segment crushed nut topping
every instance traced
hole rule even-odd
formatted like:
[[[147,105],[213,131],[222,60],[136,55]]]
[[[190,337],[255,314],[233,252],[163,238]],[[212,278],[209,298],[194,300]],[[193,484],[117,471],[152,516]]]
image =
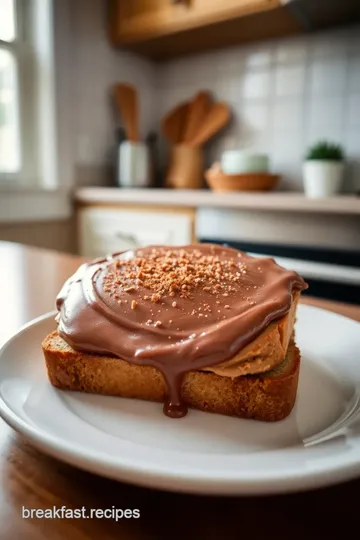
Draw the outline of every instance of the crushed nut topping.
[[[187,250],[180,248],[154,248],[146,251],[138,251],[135,257],[131,259],[116,259],[105,274],[103,284],[104,291],[116,300],[119,304],[127,302],[126,297],[127,293],[133,293],[136,299],[129,301],[132,310],[136,309],[140,301],[148,301],[159,306],[166,306],[168,297],[173,308],[179,307],[178,298],[187,299],[192,299],[195,293],[201,294],[199,304],[191,309],[191,315],[197,317],[210,317],[214,303],[218,305],[222,304],[221,298],[239,294],[239,287],[244,291],[247,286],[246,276],[247,268],[244,259],[238,258],[228,260],[217,253],[204,255],[199,249]],[[157,327],[162,325],[161,321],[154,322],[150,318],[145,324],[153,324]],[[223,307],[230,310],[230,302]],[[214,300],[209,300],[210,296],[215,296]]]

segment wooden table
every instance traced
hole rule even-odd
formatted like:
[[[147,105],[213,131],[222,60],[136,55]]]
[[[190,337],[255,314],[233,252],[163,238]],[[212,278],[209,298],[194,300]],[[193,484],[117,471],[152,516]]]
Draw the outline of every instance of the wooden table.
[[[116,539],[149,540],[195,538],[199,539],[276,538],[307,539],[342,538],[344,525],[357,531],[359,524],[359,506],[360,480],[306,493],[270,497],[244,498],[238,497],[226,498],[191,496],[154,491],[114,482],[76,469],[44,455],[33,448],[30,443],[0,420],[0,540],[55,540]],[[62,283],[78,266],[81,258],[4,243],[0,247],[0,287],[1,309],[0,344],[24,323],[54,308],[54,299]],[[58,508],[64,505],[70,508],[139,508],[141,519],[129,519],[116,522],[110,519],[21,519],[21,507],[47,509],[54,506]],[[303,302],[325,307],[360,321],[360,307],[306,298]]]

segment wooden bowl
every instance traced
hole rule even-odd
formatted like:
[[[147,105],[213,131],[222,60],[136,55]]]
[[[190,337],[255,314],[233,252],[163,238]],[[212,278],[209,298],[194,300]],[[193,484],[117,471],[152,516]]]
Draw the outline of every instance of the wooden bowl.
[[[278,175],[267,173],[251,173],[228,175],[217,169],[210,169],[205,172],[205,178],[209,186],[213,191],[220,192],[245,191],[253,192],[256,191],[269,191],[275,188],[279,178]]]

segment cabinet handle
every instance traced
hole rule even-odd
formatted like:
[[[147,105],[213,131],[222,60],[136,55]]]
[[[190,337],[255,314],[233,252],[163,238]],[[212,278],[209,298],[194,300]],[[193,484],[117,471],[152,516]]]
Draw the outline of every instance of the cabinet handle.
[[[134,235],[130,233],[125,233],[119,231],[115,233],[115,237],[121,240],[131,243],[135,245],[135,247],[142,247],[142,243],[141,240]],[[167,244],[172,245],[171,240],[171,234],[170,232],[161,242],[162,244],[167,245]],[[156,240],[152,241],[156,244]]]
[[[114,235],[118,238],[125,241],[138,245],[138,243],[137,239],[134,235],[126,233],[120,232],[118,232]]]

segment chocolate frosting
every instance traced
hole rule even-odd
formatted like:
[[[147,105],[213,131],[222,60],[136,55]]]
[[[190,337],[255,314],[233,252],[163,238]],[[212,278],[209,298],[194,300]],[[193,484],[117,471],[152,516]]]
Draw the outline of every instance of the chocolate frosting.
[[[308,286],[298,274],[280,267],[271,258],[255,258],[231,248],[208,244],[172,248],[159,246],[120,253],[82,265],[64,285],[57,298],[59,335],[75,350],[111,355],[135,364],[153,366],[163,374],[168,390],[164,411],[169,416],[180,417],[187,413],[180,394],[182,378],[187,372],[219,364],[233,357],[260,334],[271,322],[289,312],[294,291],[303,291]]]

